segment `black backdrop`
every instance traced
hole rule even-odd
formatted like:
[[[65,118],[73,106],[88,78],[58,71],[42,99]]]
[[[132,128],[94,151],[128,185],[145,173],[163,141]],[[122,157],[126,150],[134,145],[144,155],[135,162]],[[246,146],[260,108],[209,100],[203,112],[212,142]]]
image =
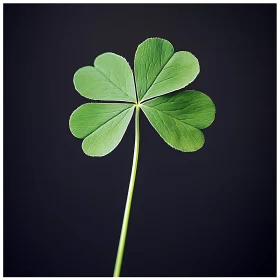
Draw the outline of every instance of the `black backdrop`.
[[[215,122],[205,131],[206,145],[196,153],[181,153],[169,147],[158,135],[142,113],[140,120],[141,134],[139,165],[122,272],[122,276],[276,276],[276,5],[204,5],[30,5],[4,4],[4,276],[112,276],[125,203],[132,161],[134,138],[134,122],[130,125],[121,144],[105,158],[90,158],[83,154],[80,141],[71,135],[68,128],[68,120],[72,111],[87,100],[75,92],[72,81],[73,74],[80,67],[91,64],[97,55],[109,51],[122,55],[133,65],[134,54],[138,44],[149,37],[161,37],[169,40],[177,50],[188,50],[199,58],[201,71],[195,81],[186,88],[203,91],[214,100],[217,110]]]

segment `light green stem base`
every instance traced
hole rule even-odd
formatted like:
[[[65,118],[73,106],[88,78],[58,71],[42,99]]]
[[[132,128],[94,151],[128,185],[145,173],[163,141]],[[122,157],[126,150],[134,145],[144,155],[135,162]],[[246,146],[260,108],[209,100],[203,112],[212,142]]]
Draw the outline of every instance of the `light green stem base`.
[[[132,200],[135,181],[137,169],[139,150],[140,137],[139,122],[139,117],[140,109],[138,105],[136,106],[135,121],[135,141],[134,152],[132,169],[130,181],[127,198],[125,209],[122,226],[121,232],[118,249],[113,276],[115,277],[119,277],[121,269],[124,250],[125,245],[128,226],[129,219]]]

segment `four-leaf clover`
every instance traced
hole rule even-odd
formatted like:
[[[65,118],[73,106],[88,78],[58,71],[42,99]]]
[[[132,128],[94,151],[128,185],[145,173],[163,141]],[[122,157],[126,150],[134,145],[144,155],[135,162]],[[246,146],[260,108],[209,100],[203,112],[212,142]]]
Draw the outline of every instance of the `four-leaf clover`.
[[[169,93],[184,87],[193,81],[199,73],[199,64],[197,58],[189,52],[181,51],[174,53],[174,49],[169,41],[158,38],[149,38],[139,45],[136,52],[134,63],[136,90],[132,71],[126,60],[122,57],[113,53],[105,53],[97,57],[94,62],[94,66],[86,66],[79,69],[74,76],[74,84],[77,91],[83,96],[95,101],[104,101],[100,103],[86,103],[74,111],[70,118],[70,129],[73,135],[83,139],[82,148],[85,153],[90,156],[103,156],[111,152],[120,142],[132,117],[135,107],[140,107],[152,125],[163,139],[172,147],[184,152],[191,152],[200,149],[204,143],[204,136],[200,129],[206,128],[213,122],[215,114],[215,105],[207,95],[195,90],[186,90],[179,92]]]
[[[125,244],[133,192],[135,182],[138,160],[140,136],[139,121],[140,108],[161,137],[172,147],[184,152],[192,152],[201,148],[204,143],[204,136],[201,130],[207,127],[213,122],[215,115],[215,105],[207,95],[195,90],[185,90],[180,92],[170,93],[184,87],[194,80],[199,72],[199,64],[197,58],[189,52],[181,51],[175,53],[172,45],[166,40],[158,38],[151,38],[146,40],[138,46],[135,56],[134,66],[136,86],[132,71],[126,60],[122,57],[113,53],[105,53],[97,57],[94,62],[94,66],[86,66],[78,70],[74,76],[74,84],[76,89],[81,95],[96,102],[88,103],[81,106],[73,112],[70,118],[70,129],[73,135],[83,139],[82,148],[85,153],[90,156],[103,156],[111,152],[120,142],[125,132],[135,110],[135,145],[131,176],[122,227],[114,272],[114,276],[119,276],[120,272]]]

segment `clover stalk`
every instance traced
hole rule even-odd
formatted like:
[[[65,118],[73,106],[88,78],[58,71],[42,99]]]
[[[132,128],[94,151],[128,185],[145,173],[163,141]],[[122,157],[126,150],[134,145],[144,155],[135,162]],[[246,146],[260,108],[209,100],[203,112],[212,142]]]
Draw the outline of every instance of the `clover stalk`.
[[[117,254],[113,276],[115,277],[119,277],[121,269],[126,239],[128,227],[130,213],[135,182],[137,170],[139,150],[140,138],[139,120],[140,110],[140,104],[136,104],[135,107],[136,110],[135,115],[135,139],[134,152],[132,168],[129,186],[126,203],[123,220],[119,243]]]

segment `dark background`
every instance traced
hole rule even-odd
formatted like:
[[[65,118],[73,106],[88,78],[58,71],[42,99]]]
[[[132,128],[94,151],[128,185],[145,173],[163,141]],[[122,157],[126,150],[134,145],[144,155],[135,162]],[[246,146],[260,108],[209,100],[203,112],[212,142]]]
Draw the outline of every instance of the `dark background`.
[[[205,132],[206,145],[196,153],[182,153],[171,148],[163,141],[142,114],[140,119],[141,133],[139,164],[122,272],[122,276],[276,276],[276,5],[232,5],[111,5],[26,5],[4,4],[4,276],[112,276],[131,169],[134,140],[134,121],[129,127],[122,142],[112,153],[103,158],[90,158],[81,151],[81,141],[72,136],[68,127],[69,117],[73,110],[87,101],[75,91],[72,81],[73,74],[80,67],[92,64],[95,57],[104,52],[110,51],[124,56],[132,66],[136,46],[149,37],[161,37],[169,40],[177,50],[191,51],[200,60],[201,72],[188,89],[196,89],[206,93],[214,100],[217,109],[216,120]]]

